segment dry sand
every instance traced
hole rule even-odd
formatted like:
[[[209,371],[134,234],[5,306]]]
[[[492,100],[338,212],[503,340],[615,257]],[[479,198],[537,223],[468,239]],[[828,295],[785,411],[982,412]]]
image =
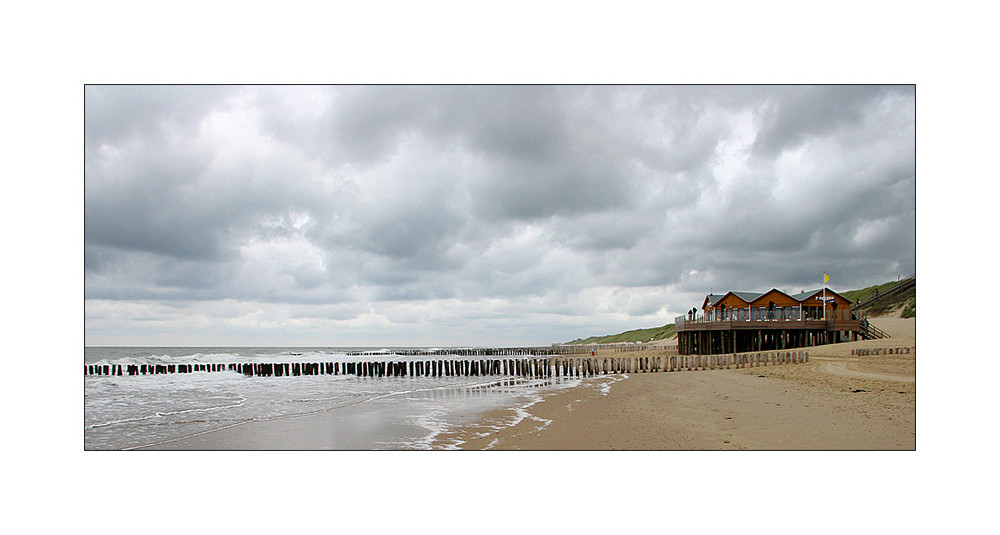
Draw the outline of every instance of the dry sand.
[[[506,425],[516,417],[509,410],[486,414],[479,422],[441,437],[441,444],[463,439],[465,449],[528,450],[915,450],[915,354],[851,356],[851,348],[915,347],[915,319],[875,318],[872,323],[892,336],[888,339],[843,343],[809,348],[809,363],[748,368],[637,374],[586,379],[578,388],[551,394],[528,409],[530,415],[515,426]],[[677,351],[659,349],[632,354],[636,356],[674,355]]]

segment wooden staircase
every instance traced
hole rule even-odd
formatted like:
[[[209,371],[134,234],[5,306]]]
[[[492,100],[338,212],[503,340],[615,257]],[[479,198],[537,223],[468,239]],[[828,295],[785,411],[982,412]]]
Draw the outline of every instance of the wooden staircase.
[[[866,340],[889,338],[889,334],[879,329],[867,321],[862,323],[862,328],[860,332],[861,337]]]

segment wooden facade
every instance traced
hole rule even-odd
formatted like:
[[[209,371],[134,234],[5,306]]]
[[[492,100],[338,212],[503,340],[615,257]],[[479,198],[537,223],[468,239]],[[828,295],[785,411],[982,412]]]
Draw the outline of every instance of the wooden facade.
[[[682,354],[712,354],[776,350],[825,344],[857,339],[862,329],[861,321],[852,316],[850,301],[829,289],[821,289],[790,295],[775,288],[765,292],[729,292],[725,294],[708,294],[702,304],[700,317],[694,310],[686,316],[679,316],[674,320],[678,339],[678,351]]]

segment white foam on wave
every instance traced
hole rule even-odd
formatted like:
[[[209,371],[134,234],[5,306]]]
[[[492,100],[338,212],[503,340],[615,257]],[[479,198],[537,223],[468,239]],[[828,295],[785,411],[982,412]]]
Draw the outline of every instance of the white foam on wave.
[[[624,380],[627,376],[618,377],[614,376],[605,376],[604,379],[606,380],[599,382],[599,391],[601,395],[608,395],[613,384],[619,381]]]
[[[357,357],[349,356],[343,352],[328,353],[323,351],[299,351],[283,350],[271,353],[256,353],[246,354],[238,352],[196,353],[181,355],[157,354],[128,356],[116,358],[104,358],[88,364],[97,365],[154,365],[199,364],[221,364],[251,362],[256,363],[321,362],[352,360]]]
[[[480,424],[484,431],[475,434],[472,438],[485,438],[501,430],[514,427],[526,420],[530,420],[536,422],[532,429],[525,433],[537,433],[548,427],[553,421],[532,414],[528,409],[542,401],[549,395],[560,390],[577,386],[581,383],[580,379],[561,378],[559,382],[541,381],[531,381],[525,386],[529,388],[538,388],[538,390],[526,390],[515,398],[515,403],[505,408],[513,414],[510,419],[495,421],[495,425]],[[445,449],[457,449],[467,441],[457,440],[452,444],[445,445]],[[491,449],[499,443],[499,438],[494,438],[482,449]]]
[[[182,414],[202,412],[210,412],[230,409],[241,406],[248,400],[242,396],[236,403],[214,406],[185,409],[181,409],[170,411],[157,411],[152,414],[137,417],[101,422],[85,426],[85,430],[94,429],[116,425],[138,422],[152,419],[178,415]]]
[[[455,415],[470,409],[469,400],[477,412],[514,406],[515,424],[531,417],[526,409],[539,401],[538,391],[563,388],[580,382],[565,378],[551,380],[504,376],[388,377],[371,379],[353,376],[248,377],[232,371],[137,376],[85,376],[85,448],[90,449],[131,449],[159,445],[246,423],[301,416],[336,410],[395,397],[401,400],[373,410],[382,418],[408,425],[394,437],[387,433],[380,434],[371,448],[432,449],[439,436],[457,425]],[[203,351],[183,355],[150,355],[105,359],[91,364],[141,364],[222,363],[228,361],[265,362],[269,359],[321,362],[339,358],[329,353],[288,351],[246,355],[234,351],[213,353]],[[402,398],[416,393],[419,404]],[[547,422],[537,418],[536,427],[545,428]]]

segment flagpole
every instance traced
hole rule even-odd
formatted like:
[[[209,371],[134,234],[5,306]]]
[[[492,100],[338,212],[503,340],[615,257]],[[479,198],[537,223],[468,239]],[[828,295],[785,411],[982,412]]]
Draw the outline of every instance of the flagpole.
[[[826,317],[826,291],[825,293],[826,288],[825,283],[826,285],[826,274],[824,271],[823,276],[823,300],[822,298],[823,306],[823,316],[824,322],[827,318]]]

